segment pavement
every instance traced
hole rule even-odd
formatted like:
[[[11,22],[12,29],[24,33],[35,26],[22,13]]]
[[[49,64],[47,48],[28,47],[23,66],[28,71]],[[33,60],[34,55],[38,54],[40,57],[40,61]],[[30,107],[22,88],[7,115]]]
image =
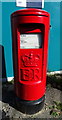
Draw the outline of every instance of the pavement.
[[[62,108],[60,108],[58,109],[56,105],[58,104],[56,103],[61,103],[62,106],[62,91],[59,89],[52,87],[51,84],[47,84],[47,87],[45,97],[45,101],[44,106],[42,110],[35,114],[29,115],[25,113],[25,114],[21,112],[16,108],[15,107],[15,98],[13,90],[13,86],[15,86],[11,83],[5,83],[2,85],[2,89],[0,86],[0,93],[1,95],[1,88],[2,90],[2,99],[0,95],[0,119],[1,120],[1,119],[3,120],[8,119],[6,120],[11,120],[9,119],[14,120],[14,119],[17,120],[17,119],[20,120],[18,119],[22,120],[23,118],[28,119],[32,119],[37,118],[35,119],[42,118],[46,119],[53,118],[57,118],[59,119],[60,117],[60,120],[62,119]],[[2,117],[1,115],[2,113]]]

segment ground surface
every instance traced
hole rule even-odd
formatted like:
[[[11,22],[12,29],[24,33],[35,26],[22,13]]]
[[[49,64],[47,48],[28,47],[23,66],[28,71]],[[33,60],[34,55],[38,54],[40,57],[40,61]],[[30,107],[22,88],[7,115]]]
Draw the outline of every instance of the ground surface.
[[[16,107],[15,109],[15,103],[13,89],[13,84],[11,83],[5,83],[4,85],[3,83],[2,89],[3,87],[2,92],[2,96],[3,94],[2,99],[2,101],[0,97],[0,105],[1,106],[2,103],[2,108],[0,107],[0,111],[2,112],[2,119],[8,118],[8,120],[11,118],[13,119],[16,118],[16,119],[19,118],[17,119],[21,118],[19,119],[26,118],[31,118],[29,119],[33,118],[31,119],[36,118],[61,118],[62,120],[62,91],[59,89],[51,87],[51,84],[47,84],[47,88],[45,98],[45,103],[43,109],[39,112],[35,114],[31,115],[24,114],[22,113],[18,110],[17,109]],[[0,88],[1,90],[1,86]]]

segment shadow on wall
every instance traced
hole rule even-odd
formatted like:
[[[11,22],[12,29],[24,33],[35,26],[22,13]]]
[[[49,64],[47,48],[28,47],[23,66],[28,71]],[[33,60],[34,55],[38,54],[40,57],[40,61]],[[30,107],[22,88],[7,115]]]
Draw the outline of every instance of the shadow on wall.
[[[5,59],[4,52],[4,48],[1,44],[0,47],[0,81],[3,80],[1,81],[6,82],[7,81],[6,70]]]
[[[60,70],[62,70],[62,2],[61,0],[60,7]]]

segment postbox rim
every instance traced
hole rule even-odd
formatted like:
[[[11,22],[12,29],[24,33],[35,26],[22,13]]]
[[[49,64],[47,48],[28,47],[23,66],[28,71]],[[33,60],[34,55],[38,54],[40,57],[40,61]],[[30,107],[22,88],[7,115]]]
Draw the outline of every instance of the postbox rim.
[[[50,14],[46,11],[40,9],[30,8],[29,8],[27,9],[18,10],[12,13],[11,16],[13,17],[18,16],[25,15],[29,16],[27,15],[34,15],[35,17],[35,15],[39,16],[37,15],[44,16],[48,17],[49,15]]]

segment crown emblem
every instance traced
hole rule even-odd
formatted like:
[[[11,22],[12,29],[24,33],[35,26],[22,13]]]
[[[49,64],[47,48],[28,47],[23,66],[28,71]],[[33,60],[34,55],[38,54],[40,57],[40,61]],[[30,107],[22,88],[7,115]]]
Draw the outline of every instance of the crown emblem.
[[[36,55],[32,53],[31,53],[28,55],[26,54],[22,56],[23,65],[27,67],[33,67],[38,66],[39,61],[40,57],[37,53]]]

